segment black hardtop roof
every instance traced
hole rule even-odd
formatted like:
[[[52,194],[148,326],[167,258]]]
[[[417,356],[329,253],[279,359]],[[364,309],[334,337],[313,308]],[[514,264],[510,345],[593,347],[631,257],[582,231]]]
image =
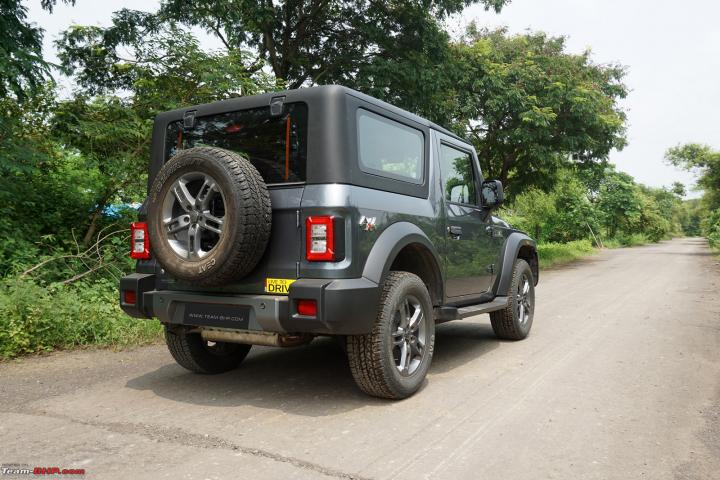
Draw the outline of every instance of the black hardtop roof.
[[[210,103],[185,107],[162,113],[158,117],[181,117],[184,112],[197,109],[199,115],[204,115],[203,111],[226,110],[229,104],[235,109],[254,108],[270,104],[271,99],[281,96],[285,96],[285,102],[306,101],[310,99],[318,100],[322,97],[329,99],[337,99],[346,94],[351,95],[363,101],[409,119],[415,122],[443,133],[463,142],[468,143],[466,139],[461,138],[452,132],[424,118],[376,98],[341,85],[323,85],[261,94],[228,99]]]

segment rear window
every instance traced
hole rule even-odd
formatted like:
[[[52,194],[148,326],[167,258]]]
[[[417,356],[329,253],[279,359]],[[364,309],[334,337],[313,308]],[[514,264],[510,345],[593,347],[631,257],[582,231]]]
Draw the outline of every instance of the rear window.
[[[166,161],[180,150],[198,146],[212,146],[226,149],[245,155],[258,170],[267,184],[295,182],[304,182],[306,178],[307,150],[307,106],[303,103],[285,103],[282,115],[271,117],[269,106],[195,118],[194,128],[183,128],[183,120],[168,124],[166,139]]]
[[[366,172],[414,183],[422,183],[424,139],[423,132],[363,109],[357,109],[358,155],[361,169]]]

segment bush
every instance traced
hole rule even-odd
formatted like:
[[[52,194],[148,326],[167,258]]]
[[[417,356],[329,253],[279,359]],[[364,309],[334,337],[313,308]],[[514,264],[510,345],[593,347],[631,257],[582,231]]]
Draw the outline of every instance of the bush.
[[[91,283],[83,283],[67,286],[58,283],[45,287],[27,279],[14,277],[3,280],[0,284],[0,358],[11,358],[18,355],[86,345],[123,346],[151,343],[159,339],[163,328],[157,320],[143,320],[130,317],[119,308],[116,281],[104,279]]]
[[[711,213],[706,220],[703,225],[706,237],[707,237],[712,248],[720,249],[720,208]]]
[[[564,263],[567,263],[582,257],[597,252],[589,240],[577,240],[572,242],[562,243],[551,242],[538,245],[538,254],[540,261],[540,266],[544,268]]]
[[[620,235],[616,238],[620,245],[628,247],[644,245],[656,241],[647,237],[645,234],[636,233],[634,234],[624,235]]]

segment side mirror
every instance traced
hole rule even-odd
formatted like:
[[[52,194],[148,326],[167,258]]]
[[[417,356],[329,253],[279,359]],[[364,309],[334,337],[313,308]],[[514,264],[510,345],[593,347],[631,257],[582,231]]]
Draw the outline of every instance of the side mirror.
[[[490,209],[499,206],[504,200],[504,193],[501,181],[497,180],[482,181],[481,188],[482,207]]]

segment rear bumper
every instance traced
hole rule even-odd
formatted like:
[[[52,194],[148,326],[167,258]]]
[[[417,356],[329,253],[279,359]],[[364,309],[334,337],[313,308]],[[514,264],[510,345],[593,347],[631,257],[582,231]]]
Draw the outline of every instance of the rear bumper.
[[[246,329],[283,333],[304,333],[349,335],[370,333],[376,317],[380,292],[377,284],[365,278],[347,279],[298,279],[291,285],[287,296],[226,294],[212,294],[167,290],[156,290],[156,275],[135,273],[122,278],[120,284],[120,306],[129,315],[140,318],[156,317],[165,324],[194,326],[186,314],[187,305],[193,305],[193,311],[198,311],[198,305],[207,305],[215,312],[219,306],[231,316],[236,312],[248,313],[249,317]],[[301,299],[314,299],[317,304],[317,315],[313,317],[299,315],[296,302]],[[124,292],[129,290],[135,293],[136,304],[126,304]],[[221,326],[227,329],[227,321]]]

